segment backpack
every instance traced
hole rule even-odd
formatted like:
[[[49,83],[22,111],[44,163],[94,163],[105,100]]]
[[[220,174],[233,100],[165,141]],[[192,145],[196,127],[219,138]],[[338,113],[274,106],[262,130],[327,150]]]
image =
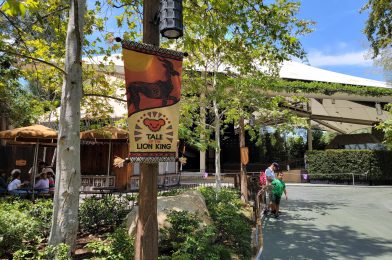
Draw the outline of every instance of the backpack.
[[[267,184],[267,180],[266,176],[265,171],[261,171],[260,174],[259,178],[259,182],[260,186],[265,186]]]

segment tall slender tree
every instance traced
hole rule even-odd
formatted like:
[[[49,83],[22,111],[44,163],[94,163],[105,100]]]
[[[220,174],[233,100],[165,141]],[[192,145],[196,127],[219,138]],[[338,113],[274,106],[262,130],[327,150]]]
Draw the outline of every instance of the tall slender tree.
[[[81,183],[80,162],[80,103],[82,95],[82,52],[84,17],[86,9],[86,0],[70,0],[70,6],[68,27],[65,48],[66,46],[65,64],[61,103],[61,110],[57,151],[56,176],[56,183],[53,212],[52,225],[48,244],[55,245],[63,243],[73,246],[76,240],[78,227],[79,191]]]

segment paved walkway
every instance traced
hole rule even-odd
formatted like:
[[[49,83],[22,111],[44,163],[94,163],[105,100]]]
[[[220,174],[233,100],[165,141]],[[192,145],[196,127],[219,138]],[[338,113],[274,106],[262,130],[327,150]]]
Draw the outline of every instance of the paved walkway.
[[[262,259],[268,260],[273,259],[392,259],[392,187],[384,187],[380,188],[343,186],[338,187],[316,186],[307,186],[287,186],[289,200],[285,201],[282,196],[281,208],[283,213],[278,220],[268,216],[265,221],[263,229],[264,245]]]

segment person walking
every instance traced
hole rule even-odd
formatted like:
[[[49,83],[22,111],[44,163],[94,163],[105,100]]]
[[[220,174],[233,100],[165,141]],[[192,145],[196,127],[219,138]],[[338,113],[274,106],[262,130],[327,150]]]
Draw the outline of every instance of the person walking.
[[[275,172],[279,170],[279,164],[275,162],[273,162],[265,171],[266,176],[267,180],[267,185],[273,183],[271,182],[275,179],[276,175],[275,177]]]
[[[285,195],[286,200],[288,199],[285,182],[284,184],[283,179],[283,172],[279,172],[277,178],[274,179],[271,184],[272,188],[272,195],[271,200],[272,202],[271,213],[273,213],[276,219],[277,217],[278,219],[279,215],[280,203],[282,194],[284,193]]]
[[[279,164],[275,162],[273,162],[265,171],[266,180],[265,193],[265,202],[267,206],[266,210],[264,212],[266,215],[270,209],[272,208],[272,200],[271,202],[272,193],[271,195],[272,188],[271,184],[272,182],[275,178],[275,172],[279,170]]]

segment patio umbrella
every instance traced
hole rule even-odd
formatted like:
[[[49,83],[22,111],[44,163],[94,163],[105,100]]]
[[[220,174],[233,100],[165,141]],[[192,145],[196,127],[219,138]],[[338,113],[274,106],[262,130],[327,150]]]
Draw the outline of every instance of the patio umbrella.
[[[107,175],[109,176],[110,172],[111,160],[112,141],[122,142],[126,142],[128,139],[128,131],[116,127],[108,126],[97,129],[85,131],[80,133],[80,138],[83,140],[88,140],[98,142],[109,142],[109,149],[108,160]]]
[[[0,133],[0,139],[4,139],[14,144],[23,143],[28,143],[35,144],[35,147],[33,163],[33,191],[34,191],[35,179],[37,172],[38,155],[38,151],[40,143],[55,143],[57,140],[57,132],[50,128],[46,127],[42,125],[34,125],[30,126],[18,128],[2,131]],[[33,200],[34,198],[34,192],[33,193]]]

